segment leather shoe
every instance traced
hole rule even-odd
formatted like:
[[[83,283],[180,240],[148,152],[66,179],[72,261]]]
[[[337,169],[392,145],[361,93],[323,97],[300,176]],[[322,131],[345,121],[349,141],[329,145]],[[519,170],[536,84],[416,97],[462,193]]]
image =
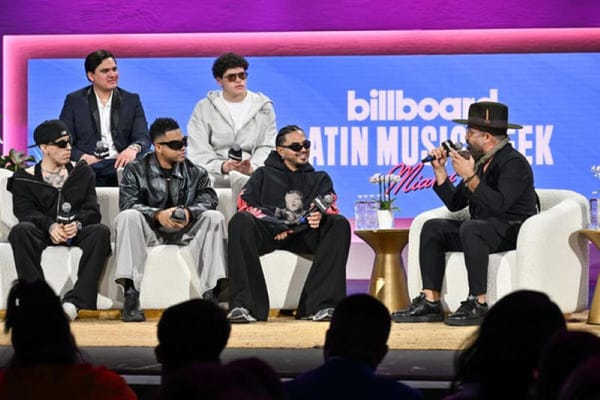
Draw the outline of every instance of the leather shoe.
[[[482,321],[488,311],[488,307],[487,303],[478,303],[476,296],[469,296],[465,301],[461,302],[461,306],[457,310],[457,311],[449,315],[444,321],[447,325],[456,326],[466,326],[479,325]]]
[[[394,322],[440,322],[444,320],[444,314],[441,303],[440,301],[432,302],[427,300],[423,292],[419,296],[413,299],[411,305],[407,308],[392,313],[391,317]]]
[[[143,310],[141,310],[139,300],[139,292],[132,287],[128,289],[125,293],[125,299],[121,316],[121,320],[125,322],[141,322],[146,320]]]

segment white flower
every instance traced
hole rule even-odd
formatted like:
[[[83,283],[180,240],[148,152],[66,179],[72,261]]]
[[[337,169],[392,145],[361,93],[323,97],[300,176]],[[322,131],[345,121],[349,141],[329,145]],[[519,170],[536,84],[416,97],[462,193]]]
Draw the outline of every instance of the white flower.
[[[377,173],[375,174],[369,178],[369,182],[372,183],[378,183],[382,181],[382,175],[383,174]]]

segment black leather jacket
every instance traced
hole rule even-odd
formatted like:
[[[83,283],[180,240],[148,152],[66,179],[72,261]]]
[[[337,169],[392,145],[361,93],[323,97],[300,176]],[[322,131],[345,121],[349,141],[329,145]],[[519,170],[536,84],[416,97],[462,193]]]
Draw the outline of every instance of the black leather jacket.
[[[146,154],[143,158],[129,163],[124,169],[119,192],[119,205],[121,210],[130,209],[138,210],[145,216],[147,221],[154,230],[160,226],[155,220],[155,214],[169,205],[176,206],[183,206],[189,210],[192,216],[191,224],[206,210],[215,210],[218,203],[217,195],[211,184],[209,177],[205,169],[195,165],[186,158],[183,162],[175,165],[170,182],[166,179],[154,152]],[[169,203],[167,193],[170,199]]]

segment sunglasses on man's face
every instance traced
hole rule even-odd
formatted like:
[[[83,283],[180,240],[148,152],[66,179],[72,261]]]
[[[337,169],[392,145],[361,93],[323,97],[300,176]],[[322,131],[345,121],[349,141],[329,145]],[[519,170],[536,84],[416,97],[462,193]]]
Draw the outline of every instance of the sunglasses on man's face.
[[[309,149],[311,145],[311,141],[310,140],[306,140],[301,143],[295,142],[288,145],[280,145],[280,147],[287,148],[293,151],[298,152],[302,150],[303,148],[305,149]]]
[[[182,140],[178,141],[179,140],[174,140],[166,142],[159,142],[156,144],[165,145],[168,147],[173,150],[179,150],[187,146],[187,137],[183,137]]]
[[[244,71],[245,72],[234,73],[226,75],[223,76],[223,78],[230,82],[235,82],[238,78],[242,80],[243,80],[247,79],[248,75],[248,72]]]
[[[71,144],[71,141],[69,140],[65,140],[63,141],[57,141],[48,143],[47,145],[51,145],[63,149],[67,148],[67,146]]]

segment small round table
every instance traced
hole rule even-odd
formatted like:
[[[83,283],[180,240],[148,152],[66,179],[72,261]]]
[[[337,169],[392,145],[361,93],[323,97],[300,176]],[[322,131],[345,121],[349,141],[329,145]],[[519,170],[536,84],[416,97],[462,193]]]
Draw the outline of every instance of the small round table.
[[[401,228],[399,229],[359,230],[353,232],[368,244],[375,251],[375,257],[368,292],[371,295],[375,297],[388,307],[391,312],[408,307],[410,303],[407,286],[405,271],[401,256],[401,253],[408,241],[409,228]]]
[[[587,324],[600,324],[600,286],[597,281],[595,286],[594,293],[588,316]],[[587,229],[583,229],[578,232],[581,233],[599,249],[600,249],[600,230]]]

